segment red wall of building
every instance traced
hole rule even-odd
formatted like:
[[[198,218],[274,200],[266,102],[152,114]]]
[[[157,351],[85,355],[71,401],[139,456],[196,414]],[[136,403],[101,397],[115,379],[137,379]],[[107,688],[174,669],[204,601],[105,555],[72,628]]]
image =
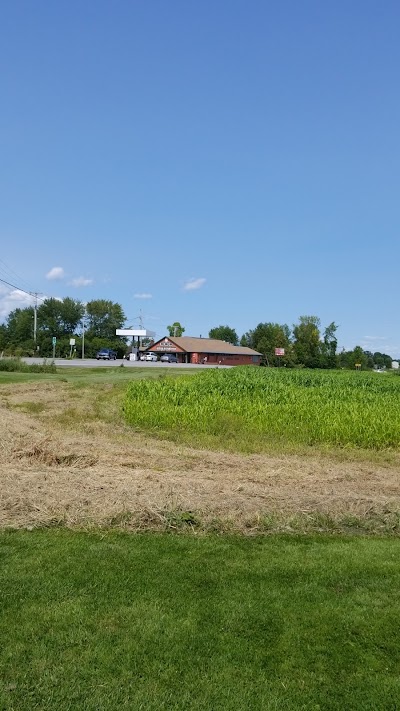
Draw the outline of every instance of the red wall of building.
[[[253,362],[252,355],[244,355],[210,354],[204,353],[194,354],[193,352],[191,359],[191,363],[203,363],[206,357],[206,364],[236,365],[259,365],[261,357],[257,357],[257,362]],[[197,355],[196,359],[192,358]]]

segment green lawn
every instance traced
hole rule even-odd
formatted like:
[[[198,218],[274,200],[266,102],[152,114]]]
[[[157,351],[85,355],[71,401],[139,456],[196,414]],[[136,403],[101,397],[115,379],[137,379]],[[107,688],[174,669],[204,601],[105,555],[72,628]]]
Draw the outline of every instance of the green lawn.
[[[228,710],[387,710],[399,708],[400,692],[400,543],[399,539],[339,538],[321,536],[245,538],[184,535],[132,535],[121,533],[85,533],[57,530],[0,533],[0,680],[0,709],[17,711],[78,710],[209,711]]]

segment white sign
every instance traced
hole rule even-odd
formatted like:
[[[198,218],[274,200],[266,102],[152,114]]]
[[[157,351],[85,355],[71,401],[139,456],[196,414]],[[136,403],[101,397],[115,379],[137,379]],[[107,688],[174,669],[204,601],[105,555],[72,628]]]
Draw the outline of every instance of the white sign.
[[[71,345],[69,346],[74,346],[75,344],[75,338],[70,338],[69,344]]]
[[[154,337],[154,332],[146,329],[116,329],[116,336],[137,337]]]

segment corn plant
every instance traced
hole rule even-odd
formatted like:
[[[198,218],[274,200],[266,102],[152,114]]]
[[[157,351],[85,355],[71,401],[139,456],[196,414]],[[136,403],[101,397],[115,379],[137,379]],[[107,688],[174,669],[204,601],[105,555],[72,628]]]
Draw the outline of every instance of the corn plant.
[[[231,445],[237,439],[239,449],[243,448],[243,442],[249,442],[249,449],[262,450],[267,445],[283,443],[297,445],[329,445],[337,447],[358,447],[377,450],[400,448],[400,379],[390,375],[380,376],[371,373],[355,372],[260,369],[252,367],[238,367],[227,370],[208,370],[195,375],[182,376],[178,379],[143,380],[132,382],[127,391],[124,408],[127,421],[133,426],[166,435],[173,433],[175,437],[192,435],[217,437],[222,443],[225,438]]]

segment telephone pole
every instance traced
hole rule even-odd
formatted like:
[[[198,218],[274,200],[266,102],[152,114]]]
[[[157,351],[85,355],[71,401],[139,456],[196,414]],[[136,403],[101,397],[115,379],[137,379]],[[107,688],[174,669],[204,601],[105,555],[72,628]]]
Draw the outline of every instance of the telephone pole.
[[[33,337],[35,349],[36,349],[37,337],[37,308],[38,292],[30,292],[33,297],[35,298],[34,307],[34,322]]]

